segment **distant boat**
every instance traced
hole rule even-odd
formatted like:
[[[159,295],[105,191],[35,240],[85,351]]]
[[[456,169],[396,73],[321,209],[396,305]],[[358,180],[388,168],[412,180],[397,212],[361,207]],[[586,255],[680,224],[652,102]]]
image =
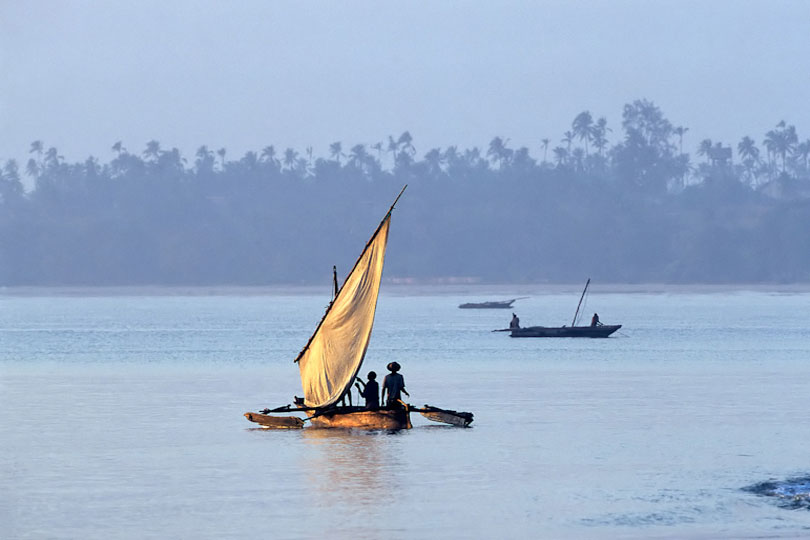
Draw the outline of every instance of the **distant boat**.
[[[599,325],[595,326],[547,327],[539,326],[535,326],[523,328],[511,329],[510,337],[580,337],[603,338],[607,337],[622,327],[622,325]]]
[[[621,328],[623,325],[605,325],[597,320],[589,326],[576,326],[582,301],[587,292],[590,281],[588,278],[579,301],[571,326],[554,327],[534,326],[522,328],[521,327],[511,328],[497,331],[510,331],[510,337],[577,337],[606,338]]]
[[[526,297],[514,298],[516,299],[497,301],[491,301],[476,303],[465,303],[458,306],[461,309],[510,309],[516,300],[528,298]]]
[[[400,407],[382,407],[370,410],[360,406],[342,405],[343,400],[350,392],[362,365],[371,336],[384,261],[391,215],[395,205],[405,188],[404,187],[374,233],[340,289],[337,289],[337,279],[335,274],[335,295],[315,331],[295,361],[299,366],[304,398],[295,398],[295,404],[243,414],[247,419],[265,428],[288,429],[301,429],[307,421],[314,428],[411,429],[410,412],[418,412],[433,421],[466,427],[473,419],[472,413],[441,409],[426,405],[422,408],[402,403]],[[274,416],[281,413],[298,413],[306,416]]]

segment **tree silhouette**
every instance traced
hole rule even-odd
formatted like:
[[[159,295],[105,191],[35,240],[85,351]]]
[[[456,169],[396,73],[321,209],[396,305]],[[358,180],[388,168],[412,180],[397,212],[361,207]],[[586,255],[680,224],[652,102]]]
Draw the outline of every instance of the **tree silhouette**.
[[[543,163],[547,163],[547,153],[550,142],[550,139],[544,137],[541,141],[542,146],[543,150]]]
[[[501,137],[495,137],[491,141],[486,155],[496,163],[497,163],[499,168],[503,167],[506,162],[508,164],[511,155],[511,150],[507,148],[508,138],[505,142]]]
[[[585,148],[585,158],[588,154],[588,146],[593,134],[592,130],[594,124],[592,116],[589,111],[585,111],[578,114],[572,123],[572,132],[582,143],[584,140]]]
[[[598,149],[598,153],[601,158],[608,143],[606,136],[608,131],[613,131],[607,127],[607,121],[605,117],[600,117],[594,124],[591,129],[591,135],[594,146]]]
[[[330,145],[330,155],[339,165],[341,157],[344,157],[345,155],[342,151],[342,142],[335,142]],[[285,162],[286,164],[286,157]]]
[[[146,145],[146,147],[142,155],[153,163],[157,162],[160,156],[161,150],[159,141],[154,140],[150,140]]]
[[[291,148],[287,148],[284,152],[283,165],[289,170],[293,170],[294,167],[298,159],[298,154],[295,150]],[[334,143],[329,147],[332,148],[337,144],[338,155],[341,155],[340,150],[340,143]]]
[[[36,180],[27,194],[15,161],[6,161],[0,172],[0,285],[143,284],[229,284],[313,283],[322,277],[313,269],[356,249],[349,240],[379,218],[372,209],[389,202],[389,192],[407,182],[414,185],[417,203],[401,216],[400,241],[407,247],[389,264],[389,276],[425,280],[464,275],[487,281],[526,282],[566,281],[583,268],[597,268],[601,282],[810,281],[810,246],[804,239],[810,216],[810,140],[799,140],[795,127],[782,121],[764,136],[777,181],[761,183],[760,150],[752,137],[743,137],[736,146],[740,161],[730,166],[730,148],[707,139],[695,150],[707,159],[694,171],[683,148],[684,127],[674,127],[653,102],[639,99],[623,107],[621,140],[609,145],[607,120],[580,113],[559,145],[550,149],[550,138],[543,139],[540,165],[524,145],[512,150],[506,137],[495,136],[486,148],[432,147],[419,159],[409,132],[369,146],[360,143],[328,149],[322,157],[287,147],[280,160],[273,145],[247,151],[241,159],[227,161],[225,149],[198,148],[190,169],[177,148],[165,151],[157,141],[149,141],[144,152],[128,153],[119,140],[113,145],[108,164],[93,157],[74,163],[66,162],[55,148],[33,143],[25,170]],[[595,221],[611,232],[609,247],[592,231]],[[300,222],[301,211],[307,213],[306,225],[290,232],[289,223]],[[383,167],[379,160],[387,149],[393,159]],[[324,243],[324,231],[336,233]],[[553,165],[545,164],[551,149]]]

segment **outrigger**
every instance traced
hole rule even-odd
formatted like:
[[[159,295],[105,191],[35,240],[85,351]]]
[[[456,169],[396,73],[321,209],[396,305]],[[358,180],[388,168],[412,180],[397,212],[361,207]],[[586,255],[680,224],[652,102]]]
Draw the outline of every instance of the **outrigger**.
[[[396,406],[372,409],[342,404],[350,393],[362,365],[371,335],[383,268],[391,216],[397,202],[408,186],[404,186],[370,239],[341,287],[337,290],[337,278],[334,274],[335,296],[308,342],[295,360],[299,366],[304,398],[294,398],[294,404],[243,414],[248,420],[266,428],[287,429],[299,429],[308,426],[323,428],[392,429],[411,429],[410,412],[418,412],[432,421],[466,427],[473,421],[473,414],[429,406],[417,407],[400,402]],[[305,417],[284,415],[297,412]]]

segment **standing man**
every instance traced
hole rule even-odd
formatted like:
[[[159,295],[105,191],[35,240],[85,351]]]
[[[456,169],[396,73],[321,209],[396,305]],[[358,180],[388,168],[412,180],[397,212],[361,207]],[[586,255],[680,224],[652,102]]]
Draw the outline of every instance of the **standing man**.
[[[382,399],[388,407],[396,407],[400,406],[401,392],[410,397],[409,393],[405,389],[404,377],[398,372],[402,367],[395,361],[388,364],[387,369],[391,372],[384,377],[382,393]],[[386,402],[386,392],[388,397]]]

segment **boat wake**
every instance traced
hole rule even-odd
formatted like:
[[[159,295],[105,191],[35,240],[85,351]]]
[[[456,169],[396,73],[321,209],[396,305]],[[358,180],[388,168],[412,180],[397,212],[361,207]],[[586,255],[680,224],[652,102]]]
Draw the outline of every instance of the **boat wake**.
[[[810,476],[803,476],[805,477],[792,478],[781,481],[768,481],[759,483],[743,488],[743,490],[762,496],[772,497],[776,499],[779,506],[783,508],[792,509],[801,509],[810,510]]]

